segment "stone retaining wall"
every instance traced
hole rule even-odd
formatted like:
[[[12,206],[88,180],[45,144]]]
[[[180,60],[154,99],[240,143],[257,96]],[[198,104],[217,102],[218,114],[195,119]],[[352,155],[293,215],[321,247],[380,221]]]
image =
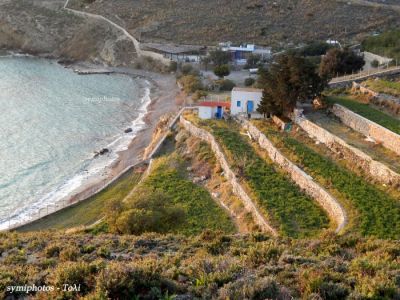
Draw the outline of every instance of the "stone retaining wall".
[[[252,138],[257,141],[261,148],[265,149],[272,161],[277,164],[288,173],[293,181],[311,197],[317,201],[325,210],[329,216],[337,225],[336,232],[342,231],[347,222],[346,212],[336,199],[329,194],[326,190],[313,180],[313,178],[306,173],[284,156],[260,130],[246,120],[242,119],[240,121],[244,129],[248,131]]]
[[[399,135],[380,125],[365,118],[338,104],[335,104],[331,110],[344,124],[368,137],[370,137],[379,143],[382,143],[383,146],[395,152],[396,154],[400,155],[400,135]]]
[[[349,145],[343,140],[326,130],[302,116],[297,116],[294,120],[309,136],[324,144],[333,151],[342,155],[346,159],[352,162],[376,180],[382,183],[396,186],[400,184],[400,175],[390,169],[386,165],[374,160],[369,156],[360,150]]]
[[[255,221],[261,228],[264,231],[270,232],[272,235],[277,236],[278,232],[271,226],[262,214],[258,209],[252,200],[242,187],[233,171],[230,168],[226,158],[218,143],[216,141],[213,135],[207,131],[199,128],[194,125],[182,116],[180,118],[180,124],[192,135],[205,141],[211,145],[212,150],[215,154],[216,158],[224,172],[224,175],[231,184],[234,194],[240,198],[244,205],[246,210],[252,213],[253,217]]]

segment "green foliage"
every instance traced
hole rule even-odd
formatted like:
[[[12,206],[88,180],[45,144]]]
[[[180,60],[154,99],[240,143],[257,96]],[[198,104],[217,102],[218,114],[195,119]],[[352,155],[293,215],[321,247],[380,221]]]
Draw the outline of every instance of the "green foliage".
[[[388,31],[379,35],[366,38],[362,43],[362,48],[367,51],[372,52],[384,56],[397,59],[400,59],[400,30],[391,30],[393,31]]]
[[[400,82],[383,80],[384,79],[374,79],[372,80],[368,80],[363,83],[367,85],[366,86],[379,93],[383,93],[395,96],[396,97],[400,97]]]
[[[228,52],[223,51],[220,49],[216,49],[218,50],[211,51],[209,54],[209,61],[211,61],[214,65],[215,66],[227,65],[232,59],[231,54]]]
[[[198,186],[185,178],[184,164],[177,155],[172,154],[171,156],[164,156],[155,161],[150,175],[140,184],[132,195],[123,203],[111,201],[106,208],[108,212],[107,217],[107,221],[112,231],[121,233],[140,234],[146,232],[156,232],[160,233],[177,232],[188,235],[197,234],[208,228],[228,232],[234,232],[234,227],[225,211],[217,205],[211,197],[207,190],[202,187]]]
[[[192,99],[195,101],[197,101],[201,99],[202,98],[206,98],[208,96],[208,92],[204,90],[198,90],[192,95]]]
[[[246,64],[244,68],[247,69],[256,68],[260,66],[261,62],[261,56],[256,54],[250,54],[247,59]]]
[[[249,87],[253,85],[256,81],[254,78],[250,77],[248,78],[246,78],[244,82],[244,85],[247,87]]]
[[[328,101],[331,103],[337,103],[366,118],[400,135],[400,122],[399,120],[384,113],[371,107],[367,104],[361,103],[346,97],[327,97]]]
[[[282,150],[289,154],[292,159],[294,159],[297,164],[302,166],[307,172],[315,178],[323,179],[323,184],[327,185],[353,204],[354,204],[360,215],[357,221],[357,228],[354,229],[359,231],[362,235],[396,239],[400,239],[400,203],[382,191],[367,182],[362,178],[344,168],[339,166],[329,159],[319,154],[307,146],[301,143],[294,138],[277,131],[271,126],[267,126],[256,123],[268,137]]]
[[[200,90],[203,88],[201,81],[199,77],[194,75],[185,75],[179,79],[179,81],[182,85],[183,86],[183,90],[188,94],[194,93],[195,91]]]
[[[329,44],[325,42],[320,41],[316,41],[309,44],[308,44],[299,50],[297,51],[300,55],[305,56],[318,56],[325,55],[328,50],[332,48],[332,45]]]
[[[219,84],[219,90],[222,91],[230,91],[237,85],[234,82],[228,79],[223,79],[216,82]]]
[[[137,190],[132,198],[128,199],[125,205],[125,209],[121,212],[116,220],[117,231],[121,233],[130,234],[140,234],[146,232],[160,232],[165,233],[173,230],[181,224],[185,217],[185,213],[183,209],[176,205],[171,203],[171,199],[166,195],[159,191],[155,191],[147,190],[143,187],[141,190]]]
[[[320,66],[319,72],[322,77],[332,78],[340,75],[352,74],[352,72],[357,72],[365,65],[365,61],[363,57],[355,53],[349,49],[342,49],[334,48],[329,50],[322,60]]]
[[[230,74],[230,70],[229,66],[225,64],[226,65],[217,65],[214,69],[214,74],[220,78],[224,78],[224,77],[229,75]]]
[[[279,226],[282,234],[294,237],[301,237],[314,235],[324,228],[328,227],[329,221],[323,210],[312,199],[301,192],[297,186],[280,173],[275,171],[274,167],[259,157],[251,145],[246,142],[244,138],[240,135],[239,130],[234,123],[229,124],[229,128],[221,126],[219,122],[214,122],[210,124],[213,133],[226,150],[232,156],[232,164],[238,175],[244,178],[251,188],[256,197],[259,204],[262,207],[269,213],[274,223]]]
[[[304,58],[292,54],[279,56],[275,64],[272,65],[269,71],[264,70],[260,70],[259,82],[259,86],[264,89],[262,100],[256,111],[264,115],[271,114],[275,114],[280,115],[291,112],[296,105],[297,100],[301,102],[317,96],[323,91],[327,83],[326,80],[322,79],[317,73],[314,65]]]

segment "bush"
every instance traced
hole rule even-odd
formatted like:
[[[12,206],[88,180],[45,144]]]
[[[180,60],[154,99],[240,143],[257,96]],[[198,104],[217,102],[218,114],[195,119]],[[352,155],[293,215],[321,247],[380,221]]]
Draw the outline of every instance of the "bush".
[[[226,79],[224,80],[222,80],[218,81],[220,91],[231,91],[236,85],[233,81]]]
[[[214,69],[214,74],[220,78],[224,78],[224,77],[229,75],[230,73],[230,69],[228,65],[219,65],[221,66],[216,66]]]
[[[141,234],[145,232],[167,232],[172,230],[183,222],[185,214],[184,210],[179,206],[172,204],[172,200],[164,194],[160,192],[151,192],[143,190],[137,192],[133,198],[129,199],[129,203],[127,205],[128,209],[124,211],[117,217],[116,226],[118,232],[128,234]]]
[[[126,263],[119,263],[115,262],[111,264],[99,274],[96,285],[98,294],[105,295],[109,299],[132,299],[136,298],[153,299],[157,299],[151,296],[155,290],[161,291],[162,289],[166,289],[166,286],[164,285],[160,275],[154,267],[145,264],[141,265],[126,265]]]
[[[255,83],[255,79],[250,77],[248,78],[246,78],[244,82],[244,85],[247,87],[251,86]]]
[[[179,81],[182,85],[183,86],[183,90],[188,94],[194,93],[195,91],[200,90],[203,88],[200,78],[198,76],[190,75],[185,75],[187,76],[183,76]]]

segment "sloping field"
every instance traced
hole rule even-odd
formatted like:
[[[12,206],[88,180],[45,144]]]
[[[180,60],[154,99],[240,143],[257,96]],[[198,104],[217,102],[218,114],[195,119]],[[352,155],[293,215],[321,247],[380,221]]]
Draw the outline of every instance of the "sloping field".
[[[257,121],[253,123],[286,155],[294,162],[300,166],[341,201],[349,213],[350,225],[353,230],[367,236],[374,236],[382,238],[400,239],[400,199],[394,198],[363,179],[363,178],[341,166],[334,161],[328,156],[324,155],[322,151],[315,151],[316,147],[324,147],[322,146],[316,146],[314,141],[306,137],[304,133],[297,129],[290,134],[279,132],[274,126],[267,122],[263,121]]]
[[[226,211],[222,208],[218,206],[209,193],[205,188],[195,184],[187,178],[187,174],[185,162],[176,153],[163,156],[155,160],[150,175],[138,186],[146,191],[155,191],[160,192],[168,198],[172,204],[182,207],[185,213],[184,220],[173,232],[188,235],[193,235],[198,234],[205,230],[219,230],[227,233],[231,233],[235,232],[235,227]]]
[[[222,146],[237,176],[242,179],[256,200],[259,206],[266,212],[275,228],[278,228],[281,234],[293,237],[298,237],[311,236],[315,235],[325,228],[329,228],[329,220],[322,208],[317,205],[314,200],[306,195],[289,179],[270,162],[265,160],[259,156],[254,148],[249,143],[244,136],[241,135],[239,125],[233,122],[215,121],[201,121],[197,119],[197,125],[211,132]]]

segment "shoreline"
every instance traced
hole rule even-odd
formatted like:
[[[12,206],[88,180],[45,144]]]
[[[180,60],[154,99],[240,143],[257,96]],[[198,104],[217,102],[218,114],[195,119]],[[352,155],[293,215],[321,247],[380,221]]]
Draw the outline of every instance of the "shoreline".
[[[116,155],[116,158],[97,173],[85,177],[79,185],[57,199],[52,203],[47,205],[47,212],[41,214],[42,209],[46,210],[46,206],[39,207],[36,214],[27,214],[22,218],[18,219],[17,215],[2,224],[9,224],[2,230],[14,230],[20,227],[36,221],[63,209],[76,204],[96,194],[113,182],[128,170],[131,166],[142,163],[145,150],[151,142],[153,131],[161,116],[169,113],[178,111],[178,106],[176,102],[176,96],[178,92],[178,88],[176,84],[175,77],[169,74],[161,74],[148,71],[135,69],[127,67],[106,67],[84,62],[77,62],[66,65],[58,61],[59,64],[66,68],[70,69],[80,76],[79,70],[91,71],[86,76],[92,74],[108,74],[125,75],[134,79],[141,78],[150,83],[148,95],[144,94],[143,99],[143,106],[139,110],[143,110],[136,119],[132,120],[130,127],[135,131],[135,122],[139,125],[127,147],[122,150],[113,151],[111,155]],[[145,97],[149,97],[147,103]],[[123,131],[121,137],[125,136]],[[78,172],[75,176],[81,175]]]

